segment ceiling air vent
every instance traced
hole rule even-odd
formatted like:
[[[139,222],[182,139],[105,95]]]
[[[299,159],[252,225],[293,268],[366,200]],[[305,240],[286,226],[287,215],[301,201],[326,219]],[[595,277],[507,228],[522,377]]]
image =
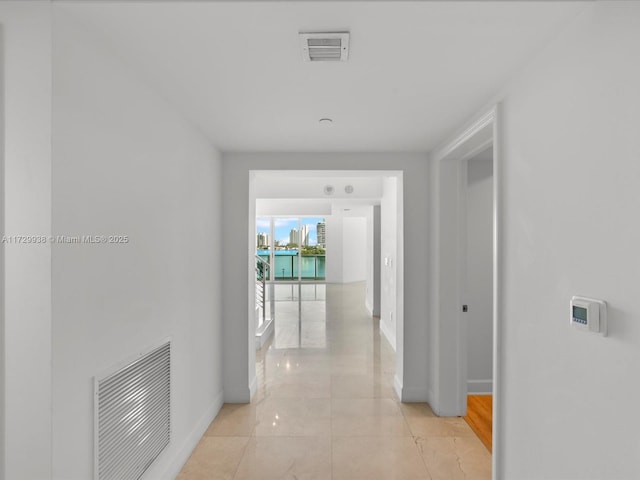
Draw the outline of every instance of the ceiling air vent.
[[[329,33],[300,33],[300,38],[302,50],[303,60],[308,62],[327,61],[345,61],[348,59],[349,47],[349,32],[331,32]]]

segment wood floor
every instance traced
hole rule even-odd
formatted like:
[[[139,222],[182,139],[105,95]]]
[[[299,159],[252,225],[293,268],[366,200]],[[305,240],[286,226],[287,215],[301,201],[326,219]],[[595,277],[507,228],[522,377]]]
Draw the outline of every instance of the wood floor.
[[[468,409],[467,414],[464,418],[471,428],[477,435],[490,452],[492,451],[492,395],[468,395]]]

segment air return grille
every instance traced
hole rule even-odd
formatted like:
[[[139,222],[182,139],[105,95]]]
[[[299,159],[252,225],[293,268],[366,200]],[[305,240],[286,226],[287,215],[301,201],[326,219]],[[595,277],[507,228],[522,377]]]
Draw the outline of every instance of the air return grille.
[[[95,476],[96,480],[138,480],[170,441],[170,342],[168,342],[142,356],[126,366],[95,381],[96,443],[96,453]]]
[[[330,33],[299,33],[300,37],[303,59],[305,61],[315,62],[320,61],[347,61],[349,52],[349,32],[332,32]]]

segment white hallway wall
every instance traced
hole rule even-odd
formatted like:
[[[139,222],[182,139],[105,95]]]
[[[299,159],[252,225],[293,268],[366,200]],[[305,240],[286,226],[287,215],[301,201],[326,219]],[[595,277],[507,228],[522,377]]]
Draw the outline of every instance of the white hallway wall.
[[[225,226],[223,234],[223,274],[225,281],[223,285],[224,351],[224,391],[226,401],[248,402],[251,384],[255,381],[255,366],[253,344],[249,342],[251,290],[250,278],[251,266],[248,261],[250,239],[255,238],[255,231],[251,226],[250,218],[255,218],[255,208],[249,205],[249,172],[253,170],[316,170],[319,164],[328,170],[379,170],[404,171],[403,203],[416,206],[427,204],[428,164],[425,154],[392,153],[230,153],[223,155],[223,222]],[[396,373],[403,380],[402,395],[405,400],[425,400],[427,395],[427,353],[424,347],[427,342],[427,299],[426,290],[428,269],[425,242],[427,236],[427,214],[415,215],[403,231],[404,242],[399,244],[399,258],[403,258],[404,251],[411,251],[411,260],[404,265],[404,275],[398,278],[399,291],[405,292],[397,301],[397,318],[404,318],[404,325],[399,324],[398,333],[399,356]],[[414,285],[423,285],[425,290],[415,289]],[[406,330],[408,334],[403,344],[403,333]]]
[[[507,92],[503,104],[503,221],[502,388],[503,404],[500,438],[502,479],[640,479],[640,442],[635,425],[639,424],[640,383],[636,380],[640,365],[640,308],[638,301],[640,226],[637,219],[640,203],[640,56],[640,2],[599,2],[589,8],[541,53]],[[574,331],[568,324],[569,297],[578,294],[604,299],[609,305],[610,334],[606,338]]]
[[[505,248],[504,359],[503,383],[505,404],[503,478],[635,478],[640,476],[636,459],[640,453],[637,437],[629,426],[637,422],[638,385],[630,377],[640,366],[640,338],[635,283],[640,267],[636,253],[639,231],[634,221],[638,202],[637,121],[639,72],[633,49],[640,41],[638,4],[605,2],[597,4],[553,42],[510,90],[504,101]],[[7,191],[6,225],[23,228],[21,221],[47,231],[49,203],[46,198],[50,157],[44,145],[48,138],[48,63],[46,23],[17,23],[12,35],[10,5],[3,1],[7,101],[5,119],[8,136],[5,152],[7,167],[5,183],[17,187],[13,194]],[[5,465],[5,471],[28,472],[21,478],[48,478],[50,438],[45,434],[50,405],[47,348],[50,315],[47,311],[48,252],[22,257],[19,250],[7,251],[7,280],[6,291],[30,297],[5,306],[5,343],[15,343],[15,349],[5,351],[8,386],[17,362],[29,357],[29,367],[37,369],[30,378],[16,377],[15,391],[7,400],[7,430],[20,426],[16,435],[7,435],[16,454]],[[611,335],[605,339],[575,334],[566,329],[567,299],[576,291],[604,298],[610,303]],[[591,186],[608,185],[591,197],[587,188],[571,198],[565,189],[577,180]],[[591,224],[594,217],[601,223],[593,236],[574,243],[574,233]],[[24,388],[33,388],[33,409],[16,401]],[[539,309],[523,313],[520,306],[534,297],[544,299]],[[517,414],[523,410],[545,410],[545,418]],[[36,275],[37,283],[19,284],[24,275]],[[237,309],[237,298],[233,298],[225,312]],[[589,265],[582,261],[594,252],[594,262]],[[29,440],[29,447],[23,450],[20,439]],[[24,108],[33,108],[33,115],[24,116]],[[539,185],[545,186],[545,197],[540,197]],[[19,327],[17,320],[34,319]],[[43,68],[34,76],[32,68]],[[281,161],[271,158],[272,166]],[[580,461],[567,462],[569,456]]]
[[[398,249],[396,230],[401,227],[401,220],[397,200],[398,182],[396,178],[388,177],[383,180],[383,196],[381,201],[380,214],[381,221],[380,234],[380,328],[395,350],[397,349],[398,339],[397,333],[398,305],[395,293],[398,282],[398,273],[397,268],[399,259],[396,257]],[[407,284],[409,290],[418,290],[413,283]],[[405,225],[410,226],[414,218],[411,215]],[[408,261],[412,258],[413,250],[408,250]],[[416,242],[416,248],[426,249],[425,245],[418,247]],[[406,215],[410,215],[408,208]],[[408,206],[413,204],[407,202]]]
[[[2,372],[0,376],[0,393],[3,397],[0,426],[0,479],[15,480],[45,479],[51,477],[51,247],[47,244],[4,244],[5,264],[4,278],[3,329],[0,333],[0,349]],[[2,30],[3,95],[4,149],[4,173],[3,178],[5,231],[7,235],[51,235],[51,45],[50,2],[0,2],[0,22]]]
[[[363,281],[367,281],[367,255],[368,251],[367,226],[366,217],[353,217],[338,215],[332,215],[325,218],[327,247],[326,282],[331,283],[345,283]]]
[[[343,279],[343,271],[342,267],[343,261],[343,218],[338,215],[329,215],[325,217],[326,239],[326,251],[327,251],[325,268],[326,270],[326,281],[329,283],[342,283]]]
[[[366,231],[365,236],[366,247],[365,258],[366,280],[366,286],[365,305],[368,311],[374,316],[379,316],[380,312],[380,209],[379,205],[366,207],[365,226]]]
[[[188,125],[133,72],[106,49],[98,39],[71,20],[61,8],[54,9],[53,228],[56,235],[100,234],[129,235],[129,243],[122,245],[55,245],[53,251],[53,479],[84,480],[93,476],[93,377],[168,337],[172,337],[172,443],[148,473],[149,478],[173,478],[222,402],[222,369],[221,274],[218,262],[221,257],[221,162],[216,151],[203,136]],[[17,479],[48,478],[44,475],[8,476]],[[32,442],[39,442],[42,435],[33,435]]]
[[[367,281],[367,262],[371,260],[367,258],[368,249],[366,217],[343,217],[343,283]]]
[[[369,283],[372,287],[368,294],[368,301],[370,302],[372,314],[379,317],[381,313],[381,309],[380,305],[381,299],[381,206],[377,205],[372,208],[371,221],[368,228],[368,234],[370,237],[372,257],[373,257],[372,270],[369,277],[370,279]]]

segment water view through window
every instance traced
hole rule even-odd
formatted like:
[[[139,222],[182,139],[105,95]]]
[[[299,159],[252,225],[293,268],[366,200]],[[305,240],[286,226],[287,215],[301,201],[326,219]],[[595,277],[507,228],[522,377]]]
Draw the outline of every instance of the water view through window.
[[[274,281],[325,280],[326,256],[326,231],[324,218],[318,217],[257,217],[256,222],[256,255],[269,264],[269,280]]]

